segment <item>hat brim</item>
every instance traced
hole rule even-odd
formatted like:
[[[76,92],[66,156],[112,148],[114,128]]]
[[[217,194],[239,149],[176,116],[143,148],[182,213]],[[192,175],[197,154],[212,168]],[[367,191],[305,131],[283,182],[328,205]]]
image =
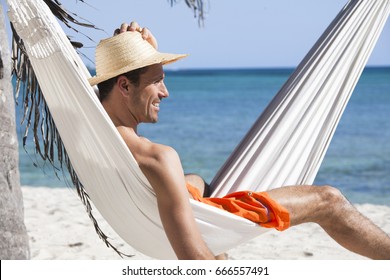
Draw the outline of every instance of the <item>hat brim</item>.
[[[148,66],[156,64],[161,64],[165,65],[177,61],[189,55],[185,54],[177,54],[163,53],[157,52],[147,59],[137,64],[134,64],[123,67],[113,72],[106,73],[103,75],[96,75],[88,79],[91,86],[93,86],[117,76],[124,74],[133,70],[139,69]]]

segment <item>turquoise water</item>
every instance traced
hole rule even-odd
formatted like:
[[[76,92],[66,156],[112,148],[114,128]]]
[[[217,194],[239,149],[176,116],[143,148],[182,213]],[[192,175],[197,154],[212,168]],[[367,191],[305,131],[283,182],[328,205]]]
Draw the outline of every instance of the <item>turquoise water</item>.
[[[198,173],[210,181],[224,161],[291,73],[293,69],[256,69],[244,70],[206,70],[166,71],[166,83],[171,95],[161,103],[160,123],[141,126],[139,132],[153,141],[172,146],[179,152],[185,171]],[[359,203],[365,202],[390,205],[390,68],[367,68],[361,78],[342,118],[316,180],[316,184],[328,184],[339,187],[352,202]],[[20,161],[21,181],[23,185],[59,187],[67,186],[60,172],[57,178],[49,164],[45,165],[35,157],[29,146],[27,154],[20,146]]]

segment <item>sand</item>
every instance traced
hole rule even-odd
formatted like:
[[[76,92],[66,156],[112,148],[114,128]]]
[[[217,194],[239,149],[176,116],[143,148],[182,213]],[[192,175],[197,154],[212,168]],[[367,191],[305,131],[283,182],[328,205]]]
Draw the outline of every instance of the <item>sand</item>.
[[[95,230],[74,190],[66,188],[33,187],[23,186],[22,189],[24,198],[25,222],[30,240],[31,259],[40,260],[108,260],[122,259],[112,249],[108,248],[98,237]],[[333,241],[317,224],[307,224],[291,228],[283,232],[271,231],[233,249],[228,252],[229,259],[240,260],[244,259],[253,260],[261,259],[276,260],[364,260],[365,258],[348,251]],[[355,206],[386,232],[390,234],[390,207],[386,206],[367,204]],[[112,238],[112,243],[125,253],[135,255],[130,258],[134,260],[151,259],[136,251],[120,239],[100,215],[96,213],[97,220],[107,235]]]

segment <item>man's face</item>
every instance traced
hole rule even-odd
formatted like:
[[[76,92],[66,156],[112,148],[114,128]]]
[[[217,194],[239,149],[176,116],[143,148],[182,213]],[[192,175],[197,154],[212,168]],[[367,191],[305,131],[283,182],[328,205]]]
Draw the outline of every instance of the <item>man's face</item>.
[[[158,121],[158,115],[160,108],[160,104],[163,98],[169,97],[168,91],[164,83],[164,79],[165,75],[161,64],[155,64],[148,67],[146,72],[140,75],[140,81],[138,86],[132,86],[133,91],[131,97],[128,108],[133,115],[136,119],[138,123],[144,122],[145,123],[154,123]]]

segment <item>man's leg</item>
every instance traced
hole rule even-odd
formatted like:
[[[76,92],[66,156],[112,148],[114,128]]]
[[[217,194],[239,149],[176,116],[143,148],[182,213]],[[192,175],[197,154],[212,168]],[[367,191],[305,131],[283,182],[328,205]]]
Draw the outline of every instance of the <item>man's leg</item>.
[[[335,188],[328,186],[292,186],[274,189],[266,192],[270,195],[270,197],[286,208],[290,212],[291,226],[309,222],[314,222],[320,225],[334,240],[347,249],[354,252],[373,259],[390,259],[390,237],[367,218],[357,211],[357,209]]]

